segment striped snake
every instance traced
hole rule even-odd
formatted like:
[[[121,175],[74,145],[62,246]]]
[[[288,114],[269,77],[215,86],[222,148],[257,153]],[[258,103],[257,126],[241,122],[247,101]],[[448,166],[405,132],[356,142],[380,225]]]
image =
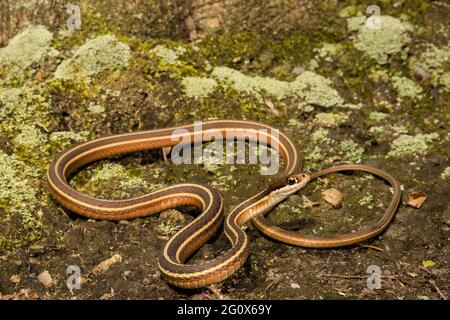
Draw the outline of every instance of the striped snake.
[[[47,174],[49,188],[54,197],[66,208],[88,218],[118,221],[145,216],[173,208],[189,205],[201,209],[201,214],[169,239],[158,260],[158,265],[163,277],[169,284],[183,288],[197,288],[221,281],[227,278],[243,265],[249,255],[249,239],[242,227],[250,219],[263,234],[286,243],[308,247],[336,247],[354,244],[371,238],[382,232],[393,218],[399,203],[401,193],[399,184],[395,178],[380,169],[364,165],[343,165],[330,168],[312,174],[301,171],[301,157],[297,147],[286,135],[269,126],[257,122],[243,121],[218,120],[203,122],[201,132],[196,131],[193,125],[113,135],[89,141],[75,146],[57,155],[50,164]],[[263,140],[270,146],[278,146],[278,151],[284,161],[284,173],[281,177],[261,192],[238,205],[225,217],[224,232],[231,244],[231,248],[217,258],[195,265],[185,263],[188,258],[215,234],[223,220],[223,201],[215,189],[200,184],[184,183],[175,185],[135,198],[123,200],[107,200],[90,197],[75,190],[68,183],[69,176],[87,164],[112,156],[144,150],[173,147],[186,138],[195,143],[200,143],[214,140],[208,134],[212,129],[228,139],[258,142]],[[381,177],[388,181],[394,189],[393,197],[383,217],[374,226],[349,234],[326,238],[308,237],[273,226],[263,216],[281,202],[304,187],[308,182],[328,173],[350,170],[364,171]]]

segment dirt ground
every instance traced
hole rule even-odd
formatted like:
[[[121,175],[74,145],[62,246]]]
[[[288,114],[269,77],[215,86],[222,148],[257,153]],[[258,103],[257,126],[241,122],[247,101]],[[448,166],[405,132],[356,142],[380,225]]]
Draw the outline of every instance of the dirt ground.
[[[354,0],[338,1],[281,0],[261,1],[147,0],[69,1],[80,10],[80,27],[70,31],[67,22],[75,11],[66,11],[68,1],[6,1],[0,3],[0,299],[444,299],[450,296],[450,208],[448,204],[450,189],[450,94],[450,6],[447,1],[379,1],[381,29],[370,28],[367,23],[377,9],[367,9],[372,3]],[[300,146],[305,170],[314,171],[337,164],[360,163],[379,167],[394,175],[402,184],[402,200],[394,221],[383,234],[362,244],[336,249],[309,249],[286,245],[263,236],[249,223],[246,230],[251,240],[251,253],[243,267],[225,281],[203,289],[183,290],[171,287],[161,278],[156,259],[170,237],[199,213],[190,207],[129,221],[114,222],[85,219],[63,208],[49,193],[45,173],[52,158],[59,152],[79,142],[111,134],[158,128],[211,119],[244,119],[264,122],[284,131]],[[159,188],[185,181],[211,185],[222,193],[226,214],[239,203],[257,193],[277,177],[259,175],[260,165],[176,165],[163,159],[160,149],[100,161],[80,170],[71,180],[72,187],[92,196],[108,199],[123,199],[142,195]],[[318,236],[348,233],[372,224],[382,215],[392,196],[389,185],[369,174],[334,174],[312,183],[272,211],[267,218],[278,226],[303,234]],[[188,263],[200,263],[219,255],[230,246],[221,232],[195,253]],[[326,203],[321,192],[332,187],[341,191],[344,200],[338,209]],[[81,288],[68,289],[69,265],[81,270]],[[381,288],[369,289],[369,266],[378,266],[381,273]],[[411,192],[422,192],[427,199],[419,209],[409,205]],[[110,267],[99,271],[97,265],[108,260]]]

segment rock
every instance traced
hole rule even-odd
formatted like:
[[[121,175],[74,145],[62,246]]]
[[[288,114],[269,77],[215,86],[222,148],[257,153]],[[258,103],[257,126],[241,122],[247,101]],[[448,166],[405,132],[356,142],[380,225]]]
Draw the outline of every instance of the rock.
[[[326,202],[330,204],[335,208],[340,207],[342,202],[342,195],[340,191],[334,188],[330,188],[322,192],[323,197]]]
[[[94,276],[97,276],[102,274],[106,272],[110,267],[110,266],[119,262],[122,262],[122,258],[119,254],[115,254],[110,258],[106,260],[105,260],[92,269],[91,272]]]
[[[19,275],[15,274],[16,275],[12,275],[10,278],[10,281],[17,285],[18,284],[20,283],[21,279]]]
[[[291,286],[291,288],[296,289],[300,289],[300,288],[299,284],[295,283],[292,283]]]
[[[51,288],[49,287],[53,286],[54,282],[49,272],[47,271],[43,271],[38,277],[39,282],[40,282],[47,288]]]

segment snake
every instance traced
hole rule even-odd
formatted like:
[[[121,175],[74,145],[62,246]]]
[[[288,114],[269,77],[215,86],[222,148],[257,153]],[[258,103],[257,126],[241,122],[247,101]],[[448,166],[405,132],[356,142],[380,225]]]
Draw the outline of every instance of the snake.
[[[257,122],[242,120],[213,120],[202,122],[201,128],[192,124],[161,129],[147,130],[106,136],[78,144],[56,155],[51,162],[47,171],[48,186],[51,194],[65,208],[87,218],[94,219],[116,221],[132,219],[146,216],[182,206],[193,206],[201,212],[194,220],[185,226],[169,239],[158,257],[158,267],[164,280],[173,286],[185,289],[199,288],[222,281],[229,277],[245,263],[249,254],[250,243],[249,238],[243,227],[250,220],[262,233],[279,241],[294,245],[309,247],[335,247],[351,245],[371,238],[382,232],[393,219],[400,200],[400,186],[396,179],[385,171],[370,166],[354,164],[337,166],[313,173],[301,170],[302,163],[301,154],[296,144],[284,133],[268,125]],[[228,140],[253,142],[257,143],[263,141],[270,147],[274,147],[283,159],[284,167],[283,174],[259,193],[237,205],[228,215],[224,216],[223,201],[218,191],[210,186],[194,183],[180,183],[134,198],[118,200],[103,199],[92,197],[76,190],[69,183],[70,177],[83,167],[96,161],[114,156],[146,150],[169,148],[188,141],[193,144],[214,141],[218,133]],[[388,181],[394,189],[390,204],[384,215],[375,225],[351,234],[325,238],[308,237],[273,226],[264,216],[280,203],[303,188],[311,181],[329,173],[352,170],[363,171],[376,175]],[[217,233],[222,224],[224,233],[232,246],[215,258],[198,264],[190,264],[186,261],[202,246]]]

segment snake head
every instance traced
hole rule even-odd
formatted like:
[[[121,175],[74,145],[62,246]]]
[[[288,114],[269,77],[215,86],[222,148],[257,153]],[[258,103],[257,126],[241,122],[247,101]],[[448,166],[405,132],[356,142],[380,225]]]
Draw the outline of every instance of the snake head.
[[[311,179],[311,174],[304,172],[294,174],[284,177],[272,184],[270,188],[272,197],[276,198],[279,200],[285,199],[291,195],[295,193],[306,185]]]

